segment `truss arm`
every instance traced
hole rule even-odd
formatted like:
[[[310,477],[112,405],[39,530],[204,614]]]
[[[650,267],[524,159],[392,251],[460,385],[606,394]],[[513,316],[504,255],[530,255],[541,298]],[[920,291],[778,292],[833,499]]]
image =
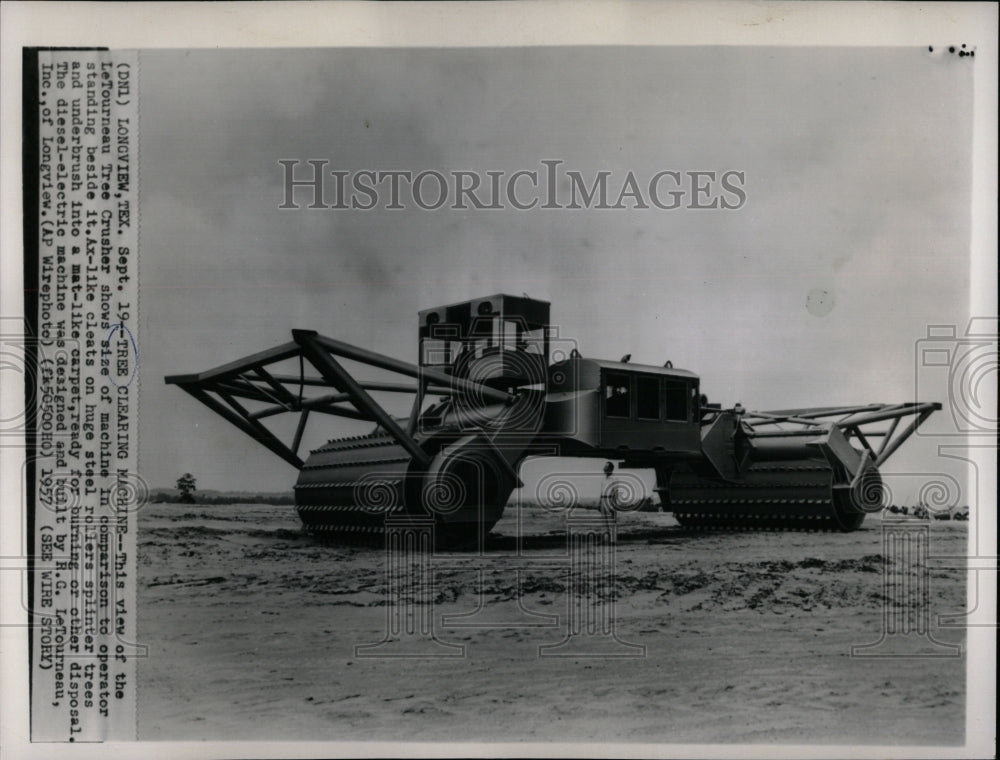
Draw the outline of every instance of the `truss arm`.
[[[847,437],[855,437],[872,456],[876,466],[881,465],[936,411],[941,409],[941,404],[930,402],[918,402],[905,404],[875,404],[863,406],[828,407],[760,412],[747,412],[742,418],[753,426],[752,438],[776,438],[818,436],[832,427],[837,427]],[[902,431],[897,432],[902,418],[913,417],[910,422]],[[882,438],[877,448],[872,445],[868,438]],[[890,423],[887,429],[870,427],[884,422]]]
[[[415,365],[325,337],[313,331],[293,330],[293,341],[200,373],[167,376],[165,382],[177,385],[242,431],[297,468],[304,466],[298,452],[311,412],[376,423],[398,440],[417,461],[427,464],[430,460],[415,438],[416,424],[425,394],[440,395],[471,392],[481,398],[503,402],[514,400],[511,395],[488,386]],[[356,380],[334,357],[339,357],[416,379],[416,383]],[[369,392],[413,394],[415,398],[409,418],[402,426]],[[299,417],[291,445],[286,445],[260,421],[286,413],[299,413]],[[271,372],[271,365],[297,358],[299,366],[296,374]],[[305,396],[305,388],[333,388],[333,394]],[[318,375],[307,374],[307,362]]]

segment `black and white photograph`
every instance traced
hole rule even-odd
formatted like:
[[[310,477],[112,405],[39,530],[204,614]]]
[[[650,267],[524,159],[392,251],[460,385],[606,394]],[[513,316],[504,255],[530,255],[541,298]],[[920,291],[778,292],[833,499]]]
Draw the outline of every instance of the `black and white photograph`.
[[[995,757],[996,494],[996,6],[929,7],[926,19],[902,3],[541,4],[287,4],[261,3],[230,42],[240,3],[134,9],[132,32],[24,33],[4,40],[4,99],[19,108],[16,142],[6,133],[4,197],[15,187],[21,207],[4,211],[3,430],[5,672],[24,677],[4,716],[15,757],[128,751],[190,757],[305,755]],[[27,22],[27,3],[10,3],[4,23]],[[162,38],[139,25],[163,19]]]

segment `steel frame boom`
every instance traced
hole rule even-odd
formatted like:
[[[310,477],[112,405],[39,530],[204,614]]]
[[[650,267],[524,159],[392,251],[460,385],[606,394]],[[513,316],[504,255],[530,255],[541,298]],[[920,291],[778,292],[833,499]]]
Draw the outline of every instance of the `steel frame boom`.
[[[904,404],[874,404],[862,406],[828,407],[744,413],[743,419],[754,427],[751,437],[762,438],[800,437],[820,435],[826,429],[837,426],[848,438],[855,437],[872,456],[876,466],[880,466],[936,411],[941,409],[941,404],[934,402],[916,402]],[[888,429],[865,429],[865,426],[890,421]],[[904,417],[914,417],[902,431],[897,433],[900,422]],[[869,438],[882,438],[877,448],[870,443]],[[779,427],[775,430],[768,426],[795,425],[792,429]]]
[[[200,373],[168,376],[166,382],[178,386],[296,468],[304,466],[298,452],[311,412],[376,423],[402,445],[415,460],[426,466],[430,459],[416,438],[417,426],[425,394],[440,395],[471,393],[494,402],[511,403],[515,396],[481,383],[452,376],[440,370],[419,366],[323,336],[312,330],[292,330],[293,341]],[[880,466],[942,405],[927,401],[902,404],[876,404],[763,411],[738,411],[743,422],[749,423],[748,435],[752,438],[770,438],[822,436],[836,426],[848,439],[854,437]],[[337,357],[416,379],[416,384],[357,380],[337,361]],[[416,394],[408,417],[397,421],[369,392]],[[260,421],[286,413],[300,414],[291,446],[284,443]],[[269,371],[270,365],[295,358],[299,359],[299,373],[289,374]],[[337,393],[306,397],[305,388],[330,387]],[[307,361],[320,376],[305,374]],[[888,430],[870,427],[881,422],[889,422]],[[267,405],[249,410],[245,402]],[[913,418],[900,432],[902,418]],[[881,439],[875,448],[869,439]]]
[[[444,372],[415,365],[329,338],[309,330],[292,330],[293,341],[199,373],[167,376],[164,381],[178,386],[294,467],[301,468],[304,464],[297,452],[312,412],[377,423],[391,435],[421,464],[426,465],[431,460],[415,438],[416,424],[425,394],[438,395],[473,393],[493,401],[512,402],[512,395],[477,382],[451,376]],[[343,358],[416,379],[416,384],[356,380],[334,357]],[[368,392],[415,394],[414,405],[404,428]],[[292,444],[286,445],[260,421],[285,413],[300,413]],[[271,373],[268,366],[295,358],[299,359],[299,374]],[[309,397],[305,396],[305,387],[333,388],[338,393]],[[261,408],[249,409],[243,405],[245,401],[269,405]],[[306,361],[320,376],[306,375]]]

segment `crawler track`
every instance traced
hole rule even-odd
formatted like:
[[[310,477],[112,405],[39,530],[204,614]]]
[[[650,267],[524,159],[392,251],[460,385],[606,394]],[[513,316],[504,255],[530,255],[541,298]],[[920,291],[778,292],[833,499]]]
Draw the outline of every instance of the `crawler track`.
[[[383,535],[386,516],[404,510],[403,489],[411,459],[404,448],[388,435],[367,435],[333,440],[313,451],[301,470],[295,489],[297,511],[304,525],[323,539],[366,543]]]
[[[387,517],[401,515],[434,516],[435,541],[440,546],[460,547],[474,544],[488,533],[501,514],[510,492],[485,487],[475,488],[477,469],[452,472],[444,482],[455,485],[455,472],[464,474],[457,486],[462,492],[468,491],[455,506],[437,511],[423,503],[428,497],[426,472],[415,466],[409,453],[390,436],[379,433],[332,440],[313,451],[301,469],[295,489],[297,512],[305,527],[323,541],[358,544],[381,543],[385,530]]]
[[[866,514],[853,508],[850,493],[833,488],[833,470],[821,463],[810,460],[773,465],[753,465],[742,483],[731,483],[702,477],[690,472],[675,472],[671,478],[668,493],[661,496],[683,526],[701,529],[824,530],[848,532],[859,528]],[[867,486],[872,490],[881,488],[877,473],[872,473]]]

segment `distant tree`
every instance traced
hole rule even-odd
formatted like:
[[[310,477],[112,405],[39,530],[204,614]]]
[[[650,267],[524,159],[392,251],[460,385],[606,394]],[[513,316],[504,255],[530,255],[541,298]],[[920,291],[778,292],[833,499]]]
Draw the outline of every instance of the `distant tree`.
[[[180,501],[183,503],[194,503],[195,501],[193,494],[196,489],[196,479],[191,473],[186,473],[178,479],[176,483],[176,487],[180,492]]]

